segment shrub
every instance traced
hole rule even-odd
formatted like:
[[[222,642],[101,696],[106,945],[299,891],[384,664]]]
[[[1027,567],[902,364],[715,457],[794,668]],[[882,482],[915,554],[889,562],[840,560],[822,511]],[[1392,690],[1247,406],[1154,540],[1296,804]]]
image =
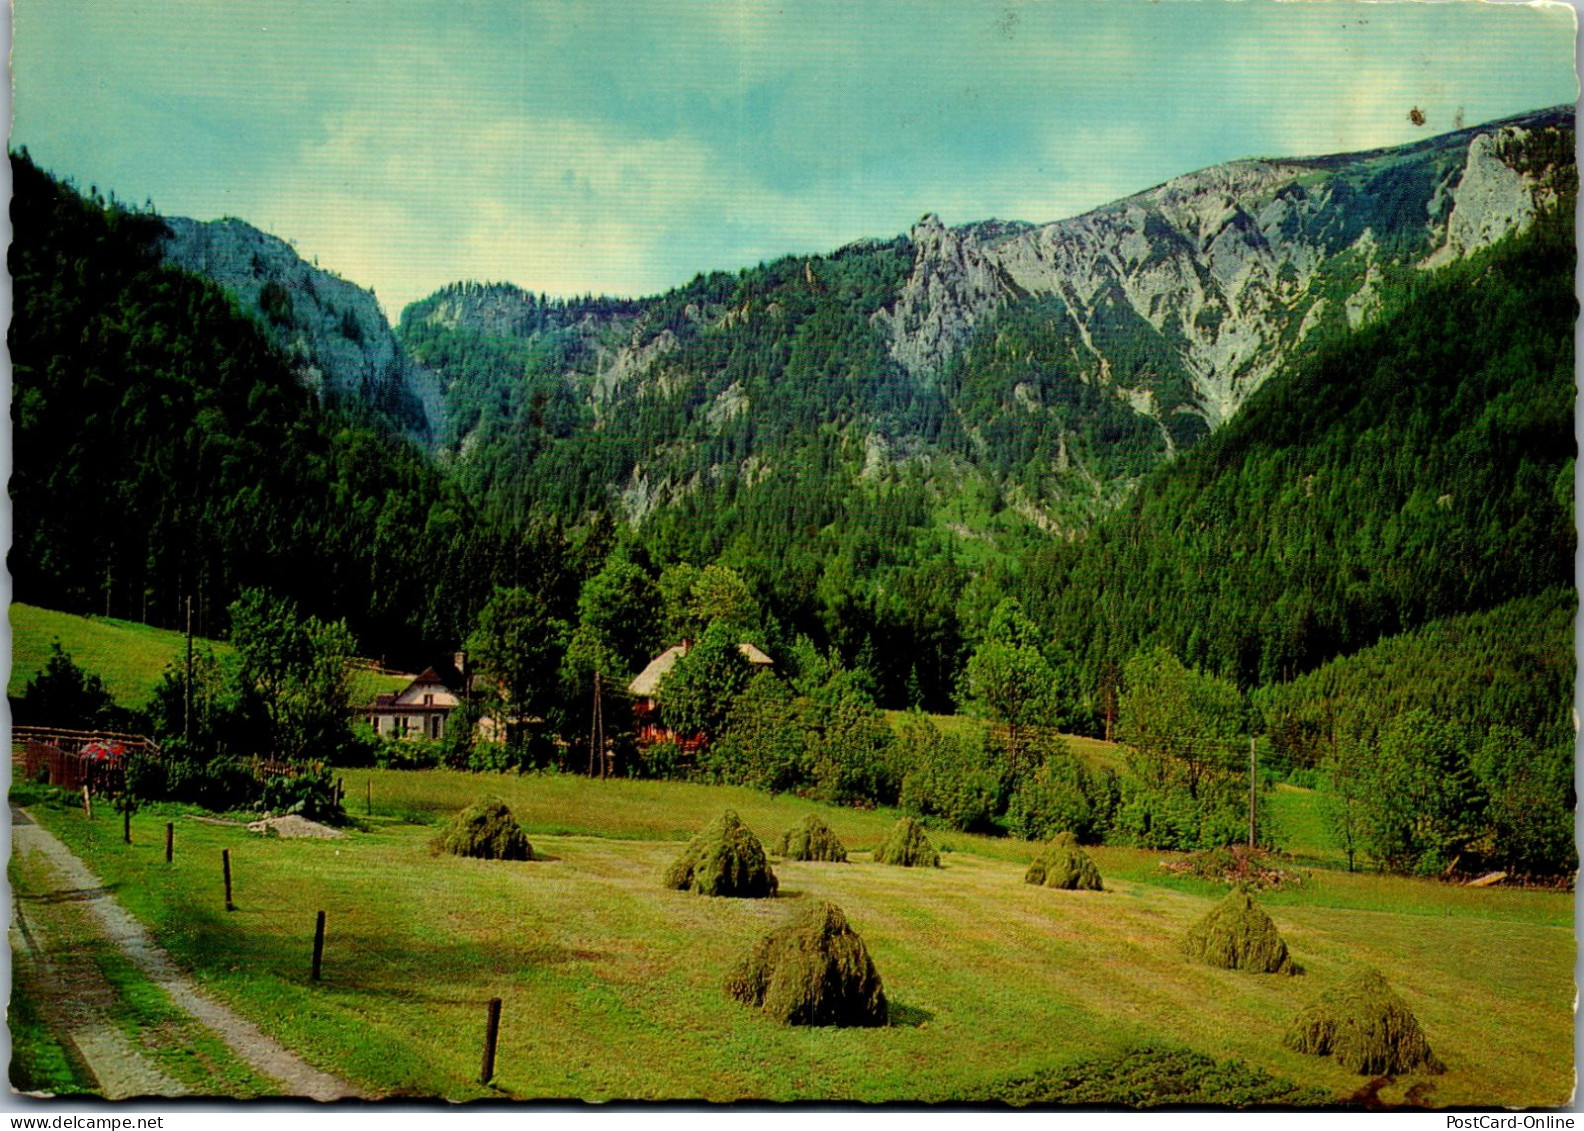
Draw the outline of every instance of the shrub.
[[[677,743],[667,740],[639,747],[637,753],[641,775],[650,778],[668,779],[682,776],[682,768],[685,763],[683,751]]]
[[[1049,841],[1031,863],[1025,877],[1027,883],[1067,890],[1103,890],[1101,876],[1091,858],[1078,845],[1077,839],[1070,833],[1060,833]]]
[[[662,882],[667,888],[721,897],[760,898],[773,896],[778,889],[778,881],[770,867],[760,842],[733,810],[727,810],[690,841],[686,849],[666,871]]]
[[[1441,1073],[1446,1069],[1431,1050],[1418,1021],[1378,971],[1366,969],[1325,992],[1296,1016],[1283,1039],[1284,1047],[1316,1056],[1329,1055],[1346,1070],[1365,1075],[1398,1075],[1418,1071]]]
[[[339,823],[345,819],[344,811],[336,798],[329,768],[321,764],[289,775],[279,775],[265,779],[258,804],[262,808],[277,815],[297,814],[309,820],[334,823]]]
[[[1218,1061],[1206,1055],[1185,1049],[1146,1045],[1120,1053],[1086,1059],[1067,1066],[1018,1075],[978,1088],[963,1098],[985,1102],[997,1102],[1020,1106],[1031,1104],[1087,1105],[1120,1104],[1136,1107],[1171,1105],[1238,1107],[1278,1105],[1311,1107],[1334,1103],[1334,1096],[1325,1089],[1298,1085],[1237,1060]]]
[[[1119,789],[1113,772],[1100,776],[1093,775],[1074,757],[1064,749],[1059,748],[1050,752],[1036,770],[1019,784],[1009,801],[1007,809],[1007,827],[1013,834],[1029,840],[1043,840],[1067,830],[1084,842],[1097,841],[1110,822],[1116,803],[1114,795]]]
[[[1297,974],[1285,944],[1269,916],[1258,904],[1246,888],[1237,887],[1202,919],[1190,929],[1185,939],[1185,953],[1190,960],[1221,968],[1266,973]]]
[[[808,814],[799,825],[783,834],[776,846],[776,853],[786,859],[808,861],[847,862],[847,850],[837,834],[816,814]]]
[[[260,803],[263,787],[247,764],[233,758],[213,756],[201,748],[174,737],[163,745],[163,789],[160,793],[160,774],[155,770],[140,771],[133,791],[147,801],[161,798],[197,804],[214,811],[253,809]]]
[[[985,734],[962,737],[944,734],[925,716],[914,712],[905,720],[893,754],[896,762],[905,768],[900,799],[902,808],[915,816],[934,815],[958,830],[987,829],[992,817],[1001,809],[1002,773],[994,764]]]
[[[434,839],[433,846],[438,851],[461,856],[499,860],[532,860],[531,844],[504,801],[497,797],[486,796],[480,798],[457,814]]]
[[[939,867],[939,854],[929,840],[922,827],[913,817],[903,817],[891,831],[881,846],[874,851],[873,859],[878,863],[909,867]]]
[[[58,639],[51,642],[51,653],[41,671],[28,681],[21,697],[11,701],[15,723],[59,728],[106,729],[124,729],[127,723],[126,712],[117,707],[99,676],[84,671],[62,647]]]
[[[424,769],[436,767],[442,763],[445,748],[442,742],[424,737],[401,737],[381,736],[375,749],[374,762],[381,769]]]
[[[852,930],[839,906],[818,901],[787,925],[762,938],[731,970],[724,985],[729,996],[747,1005],[757,1007],[782,1024],[801,1025],[878,1026],[887,1024],[888,1008],[882,982],[860,937]]]

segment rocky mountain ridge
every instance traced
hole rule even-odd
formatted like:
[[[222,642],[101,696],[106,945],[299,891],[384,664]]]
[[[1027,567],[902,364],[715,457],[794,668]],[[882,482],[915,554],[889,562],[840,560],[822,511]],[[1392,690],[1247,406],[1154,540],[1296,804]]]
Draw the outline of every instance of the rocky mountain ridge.
[[[1528,226],[1537,210],[1555,198],[1554,166],[1518,168],[1526,144],[1539,135],[1571,129],[1571,110],[1553,110],[1454,134],[1409,147],[1317,160],[1244,160],[1201,170],[1077,217],[987,237],[979,225],[949,229],[928,214],[909,233],[916,252],[914,271],[893,306],[876,314],[897,361],[926,381],[1006,302],[1022,295],[1057,296],[1092,357],[1091,379],[1114,386],[1119,396],[1151,413],[1197,413],[1211,429],[1220,426],[1324,319],[1342,317],[1354,328],[1375,308],[1383,275],[1391,267],[1432,267],[1461,258]],[[1164,341],[1189,377],[1192,397],[1163,404],[1156,383],[1123,381],[1113,358],[1095,344],[1097,314],[1119,299]]]
[[[1240,160],[1196,171],[1073,218],[1043,224],[989,220],[950,228],[928,213],[903,237],[706,277],[651,299],[551,299],[506,283],[454,283],[407,308],[393,333],[371,293],[303,262],[287,244],[237,221],[170,221],[167,259],[216,280],[259,317],[310,386],[373,402],[452,462],[514,464],[509,474],[478,466],[485,491],[525,490],[542,476],[526,468],[554,445],[583,445],[582,490],[595,480],[633,521],[707,483],[736,477],[751,488],[793,460],[783,428],[762,426],[789,409],[849,432],[859,477],[873,483],[908,464],[961,486],[977,477],[1032,526],[1071,534],[1122,498],[1148,467],[1228,422],[1256,389],[1300,353],[1370,321],[1407,280],[1525,229],[1575,175],[1572,108],[1560,107],[1377,151],[1313,158]]]
[[[435,374],[413,363],[396,337],[372,292],[303,260],[287,242],[235,218],[201,222],[182,217],[168,217],[161,250],[167,264],[206,277],[226,290],[243,310],[255,315],[274,343],[290,361],[300,381],[320,395],[364,402],[382,411],[407,432],[426,442],[439,432],[444,412],[442,388]]]

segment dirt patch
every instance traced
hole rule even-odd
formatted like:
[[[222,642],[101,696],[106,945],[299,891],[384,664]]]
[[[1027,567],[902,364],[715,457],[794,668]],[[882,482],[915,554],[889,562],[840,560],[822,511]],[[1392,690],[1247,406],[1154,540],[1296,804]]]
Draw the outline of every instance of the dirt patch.
[[[288,815],[279,817],[267,818],[247,825],[249,831],[260,835],[287,838],[305,838],[328,839],[343,838],[346,834],[341,831],[297,815]]]

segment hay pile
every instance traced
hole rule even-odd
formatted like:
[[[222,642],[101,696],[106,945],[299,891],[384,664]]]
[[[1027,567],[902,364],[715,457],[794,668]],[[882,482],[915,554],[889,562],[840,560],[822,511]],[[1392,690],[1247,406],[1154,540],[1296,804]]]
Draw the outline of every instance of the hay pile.
[[[1434,1055],[1416,1018],[1379,972],[1367,968],[1323,993],[1294,1019],[1283,1039],[1284,1047],[1318,1056],[1331,1055],[1340,1066],[1358,1074],[1394,1076],[1412,1072],[1442,1073],[1446,1068]]]
[[[922,826],[913,817],[903,817],[891,831],[882,845],[874,851],[873,859],[879,863],[908,867],[939,867],[939,854],[927,837]]]
[[[847,862],[847,850],[837,834],[816,814],[808,814],[798,826],[784,833],[777,844],[776,853],[785,859],[803,861]]]
[[[433,847],[438,851],[462,856],[500,860],[531,860],[532,854],[531,845],[504,801],[497,797],[483,796],[461,811],[443,828],[433,841]]]
[[[732,810],[727,810],[689,842],[686,849],[666,871],[663,882],[668,888],[715,896],[750,898],[771,897],[778,891],[778,881],[770,867],[761,843]]]
[[[1027,883],[1067,890],[1103,890],[1101,876],[1089,855],[1079,846],[1076,838],[1070,831],[1055,835],[1041,850],[1031,863],[1025,877]]]
[[[729,996],[747,1005],[760,1008],[780,1023],[793,1025],[882,1026],[888,1022],[888,1008],[882,982],[860,937],[852,930],[839,906],[826,902],[815,902],[793,921],[760,940],[731,970],[724,985]]]
[[[1185,953],[1190,960],[1222,968],[1256,972],[1292,974],[1298,972],[1291,960],[1287,947],[1269,916],[1258,904],[1246,888],[1238,887],[1189,930],[1185,940]]]

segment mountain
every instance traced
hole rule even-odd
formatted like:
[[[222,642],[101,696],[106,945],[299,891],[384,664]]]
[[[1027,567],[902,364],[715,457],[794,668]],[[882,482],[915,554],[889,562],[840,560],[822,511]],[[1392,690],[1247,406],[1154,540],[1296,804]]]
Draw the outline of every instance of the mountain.
[[[304,353],[286,355],[257,311],[211,280],[171,266],[171,228],[159,216],[82,195],[36,167],[25,152],[12,154],[14,239],[8,253],[16,306],[7,341],[13,365],[12,430],[15,466],[9,483],[16,533],[7,559],[18,600],[63,611],[118,617],[167,628],[184,627],[189,602],[198,633],[223,634],[227,607],[245,587],[262,587],[296,601],[304,612],[349,623],[367,652],[411,663],[454,648],[495,584],[553,575],[556,567],[515,538],[508,543],[475,519],[475,508],[446,482],[423,450],[352,398],[316,397],[303,385]],[[334,304],[349,319],[367,319],[365,341],[379,347],[377,314],[355,301],[360,291],[298,274],[320,297],[293,297],[294,319]],[[231,250],[256,242],[239,228],[219,226],[241,240]],[[179,223],[189,249],[203,242]]]
[[[223,288],[242,309],[256,316],[272,343],[283,352],[299,382],[325,399],[370,405],[416,437],[427,441],[440,430],[442,409],[439,384],[435,376],[412,363],[396,339],[373,293],[301,259],[287,242],[233,218],[204,223],[181,217],[169,217],[158,248],[166,265],[205,277]]]
[[[1302,359],[1254,393],[1231,422],[1151,477],[1080,545],[1049,544],[1030,559],[1020,587],[1036,620],[1083,664],[1094,687],[1106,662],[1119,663],[1141,647],[1163,645],[1192,665],[1234,678],[1244,686],[1278,683],[1422,625],[1574,585],[1575,388],[1573,188],[1529,227],[1464,260],[1410,280],[1390,314]]]
[[[1014,549],[1041,531],[1076,537],[1131,494],[1146,473],[1225,425],[1266,381],[1298,359],[1390,313],[1411,281],[1525,229],[1574,181],[1572,109],[1559,107],[1388,149],[1324,158],[1242,160],[1202,170],[1069,220],[1039,225],[993,220],[950,229],[928,214],[905,236],[708,276],[654,299],[554,301],[504,285],[456,284],[406,309],[397,335],[419,363],[434,371],[445,400],[442,452],[481,498],[497,503],[525,494],[565,514],[609,506],[632,522],[651,522],[689,501],[716,509],[800,481],[823,460],[827,523],[877,489],[909,492],[922,514],[918,524],[960,543]]]

